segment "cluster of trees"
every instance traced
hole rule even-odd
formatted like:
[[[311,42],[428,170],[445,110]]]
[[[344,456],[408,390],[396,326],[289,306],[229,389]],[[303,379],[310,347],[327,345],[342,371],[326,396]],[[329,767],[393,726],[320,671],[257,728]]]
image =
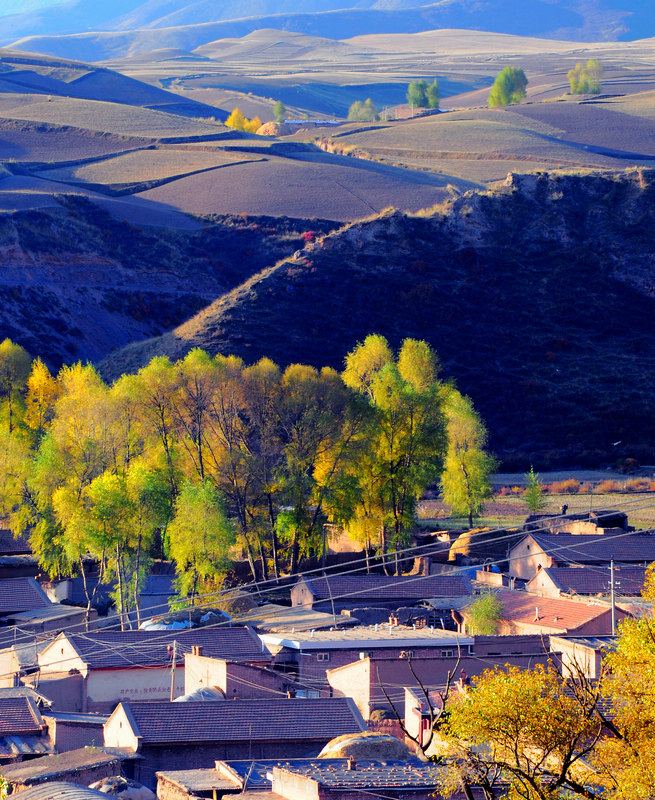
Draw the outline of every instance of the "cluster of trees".
[[[506,67],[497,76],[491,89],[488,99],[488,103],[489,107],[499,107],[518,103],[525,98],[528,81],[523,69],[515,67]]]
[[[380,120],[379,112],[377,108],[370,98],[369,98],[364,101],[355,101],[349,108],[347,121],[362,122]]]
[[[252,133],[256,133],[262,125],[260,118],[256,116],[252,119],[249,120],[241,111],[237,106],[231,113],[225,122],[226,126],[233,128],[237,130]]]
[[[461,693],[446,691],[444,707],[434,714],[434,738],[439,741],[446,796],[464,789],[467,797],[482,796],[487,800],[509,797],[524,800],[652,800],[655,781],[655,655],[654,617],[652,610],[640,618],[623,621],[615,648],[606,655],[599,680],[590,680],[575,662],[561,671],[551,662],[527,670],[511,667],[488,670]],[[643,596],[652,603],[655,599],[655,574],[651,568]],[[446,690],[452,689],[452,674]]]
[[[596,59],[590,59],[586,62],[579,62],[566,74],[570,84],[570,90],[571,94],[598,94],[601,90],[601,81],[603,72],[603,68],[600,62]]]
[[[370,336],[347,356],[344,373],[297,364],[283,371],[267,358],[249,367],[236,357],[210,356],[197,348],[177,363],[158,356],[136,374],[124,376],[108,387],[91,364],[64,366],[55,378],[40,359],[32,361],[24,349],[6,340],[0,347],[0,511],[9,514],[14,532],[30,532],[33,547],[45,569],[54,574],[83,574],[83,561],[89,553],[99,562],[102,581],[116,581],[116,602],[122,619],[138,605],[139,589],[158,537],[162,537],[166,554],[176,562],[180,591],[193,602],[197,593],[220,585],[235,542],[246,555],[254,579],[278,577],[284,568],[296,573],[300,557],[323,552],[326,521],[344,527],[357,542],[384,557],[408,544],[420,493],[441,478],[446,494],[474,513],[489,484],[483,468],[494,464],[484,453],[485,429],[469,402],[451,384],[440,382],[438,357],[425,342],[406,339],[396,357],[382,336]]]
[[[423,108],[438,109],[440,97],[438,83],[436,77],[430,85],[423,79],[409,83],[406,97],[409,104],[414,107]]]

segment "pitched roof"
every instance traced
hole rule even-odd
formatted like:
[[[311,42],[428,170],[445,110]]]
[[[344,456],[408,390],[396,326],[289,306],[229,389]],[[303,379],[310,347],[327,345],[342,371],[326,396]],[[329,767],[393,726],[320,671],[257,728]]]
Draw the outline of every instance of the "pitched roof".
[[[609,568],[597,567],[592,568],[547,568],[536,574],[543,572],[551,579],[555,586],[565,593],[570,594],[594,595],[599,594],[610,594],[610,583],[611,577]],[[614,571],[615,593],[619,595],[640,595],[644,584],[646,568],[639,568],[623,567]]]
[[[45,781],[83,769],[87,769],[105,764],[119,763],[123,760],[134,757],[129,752],[122,753],[111,748],[91,747],[85,747],[53,755],[46,756],[3,767],[2,774],[11,783],[34,783]]]
[[[27,576],[0,580],[0,616],[20,611],[30,610],[51,605],[51,601],[35,579]]]
[[[566,599],[543,597],[520,591],[500,590],[496,594],[503,606],[502,619],[510,622],[534,625],[555,631],[562,631],[573,630],[601,615],[609,612],[609,606],[593,605],[583,602]]]
[[[29,542],[29,537],[25,536],[14,537],[12,531],[8,529],[0,529],[0,555],[6,555],[29,554],[32,552]]]
[[[471,595],[470,587],[462,575],[408,576],[363,575],[350,575],[303,579],[316,599],[354,599],[364,604],[376,600],[399,599],[421,599],[434,597]]]
[[[203,655],[230,661],[265,662],[270,661],[270,653],[263,652],[259,639],[247,627],[203,628],[186,631],[105,631],[67,636],[88,666],[95,669],[112,668],[128,668],[132,666],[155,665],[167,665],[171,663],[173,642],[175,641],[178,663],[183,663],[185,653],[190,653],[193,645],[203,646]]]
[[[615,534],[578,535],[570,534],[531,534],[538,546],[558,561],[572,563],[599,563],[608,564],[612,559],[616,563],[638,563],[655,561],[655,534],[627,534],[620,532]]]
[[[326,741],[344,733],[356,733],[367,729],[351,698],[295,699],[284,699],[266,700],[209,701],[202,703],[172,703],[156,701],[121,703],[113,714],[119,713],[122,706],[135,727],[135,734],[142,736],[142,743],[158,744],[209,741],[256,741],[315,740]]]
[[[0,698],[0,736],[19,734],[26,735],[37,735],[41,733],[44,725],[43,720],[35,704],[31,698],[23,696],[24,697],[10,697]]]

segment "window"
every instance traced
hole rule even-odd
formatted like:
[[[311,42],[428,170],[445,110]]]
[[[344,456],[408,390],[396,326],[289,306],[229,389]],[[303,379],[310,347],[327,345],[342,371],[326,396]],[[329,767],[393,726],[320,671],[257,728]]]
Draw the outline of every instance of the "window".
[[[320,698],[320,693],[316,690],[309,689],[307,690],[296,690],[296,698],[306,699],[309,698]]]
[[[317,653],[317,661],[322,662],[326,662],[330,660],[330,653],[328,652],[321,652]]]
[[[440,655],[441,658],[453,658],[454,656],[454,650],[452,649],[442,649]]]

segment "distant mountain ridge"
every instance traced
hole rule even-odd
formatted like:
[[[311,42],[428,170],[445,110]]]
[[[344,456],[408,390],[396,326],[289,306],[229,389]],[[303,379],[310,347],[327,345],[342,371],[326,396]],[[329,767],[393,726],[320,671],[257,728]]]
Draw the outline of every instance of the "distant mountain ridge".
[[[415,0],[305,0],[300,9],[289,0],[227,0],[221,3],[203,0],[188,3],[181,0],[116,0],[111,4],[100,4],[93,0],[70,0],[37,11],[0,17],[0,43],[34,51],[87,60],[122,57],[165,47],[177,47],[188,51],[219,38],[242,36],[264,27],[310,34],[338,39],[373,33],[408,33],[447,28],[485,30],[519,35],[582,41],[591,41],[644,38],[655,35],[655,16],[647,0],[481,0],[443,0],[427,4]],[[96,48],[96,58],[90,58],[90,48]]]

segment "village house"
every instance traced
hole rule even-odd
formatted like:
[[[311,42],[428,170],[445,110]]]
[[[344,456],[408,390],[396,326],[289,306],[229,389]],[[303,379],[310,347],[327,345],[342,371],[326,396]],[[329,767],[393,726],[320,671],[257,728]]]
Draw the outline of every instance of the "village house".
[[[53,781],[87,785],[103,778],[123,774],[123,764],[127,764],[127,772],[131,771],[129,764],[136,756],[132,753],[118,753],[102,747],[86,747],[81,749],[70,751],[62,754],[43,756],[24,763],[12,765],[2,769],[2,774],[12,788],[12,794],[32,787],[49,784]]]
[[[52,606],[52,602],[37,580],[32,577],[15,577],[0,579],[0,623],[10,624],[7,618],[18,613]]]
[[[319,800],[352,800],[356,797],[373,794],[387,798],[406,798],[410,800],[425,800],[436,797],[440,782],[440,768],[434,764],[417,761],[406,761],[394,763],[370,762],[359,763],[353,759],[341,759],[339,764],[316,761],[303,765],[297,764],[272,768],[272,793],[287,800],[306,800],[310,797]]]
[[[291,800],[360,800],[364,796],[383,797],[387,800],[398,798],[410,798],[414,800],[441,799],[444,795],[438,791],[438,767],[413,757],[391,759],[385,755],[374,759],[337,758],[299,759],[216,762],[214,769],[207,769],[157,772],[157,800],[195,800],[199,798],[212,798],[216,800],[228,796],[269,800],[284,798]],[[464,795],[456,791],[450,800],[464,800]],[[474,800],[482,796],[473,791]]]
[[[43,717],[47,727],[49,737],[57,753],[61,753],[86,747],[94,747],[102,745],[104,738],[103,727],[109,716],[97,714],[87,714],[68,712],[44,711]]]
[[[401,606],[412,605],[427,598],[453,598],[471,595],[471,588],[466,578],[460,575],[437,575],[431,576],[417,575],[395,576],[366,574],[356,575],[302,578],[291,588],[291,600],[293,606],[301,606],[339,615],[342,610],[365,606],[372,606],[390,609],[395,609]]]
[[[180,701],[208,689],[216,690],[223,699],[238,699],[269,698],[273,696],[318,697],[319,693],[313,686],[298,683],[290,673],[276,671],[270,668],[239,662],[235,662],[204,656],[202,648],[198,647],[191,653],[185,654],[185,664],[184,675],[185,681],[184,696],[175,699]]]
[[[581,597],[610,596],[612,575],[610,568],[596,567],[556,567],[540,569],[526,584],[525,590],[532,594],[549,597],[556,597],[577,595]],[[614,569],[614,592],[616,596],[633,597],[641,595],[645,579],[646,567],[623,567]]]
[[[509,575],[528,582],[540,569],[571,566],[594,566],[609,567],[612,560],[616,565],[639,566],[646,566],[655,561],[655,535],[648,533],[627,533],[620,531],[601,535],[571,534],[567,533],[551,534],[532,533],[526,536],[509,550]]]
[[[477,675],[497,664],[501,666],[508,664],[528,668],[547,661],[548,653],[540,636],[478,636],[474,637],[454,636],[450,641],[450,646],[430,651],[405,651],[405,655],[373,652],[360,659],[327,671],[327,679],[335,697],[352,697],[365,721],[371,720],[372,712],[378,709],[396,710],[400,717],[403,713],[406,688],[423,686],[427,689],[443,689],[450,673],[452,681]]]
[[[500,617],[497,621],[497,632],[505,637],[520,634],[559,635],[608,635],[612,633],[612,610],[609,604],[598,601],[594,603],[559,598],[543,597],[521,591],[499,590],[494,593],[502,605]],[[470,610],[464,609],[456,614],[460,630],[464,632],[468,627]],[[631,615],[618,607],[615,611],[615,619],[617,623]]]
[[[616,647],[617,637],[611,636],[590,636],[584,637],[578,636],[568,637],[550,636],[550,647],[559,664],[562,674],[569,675],[576,677],[580,671],[587,679],[594,680],[600,679],[602,663],[605,655]]]
[[[38,653],[49,645],[55,637],[55,633],[40,634],[22,633],[16,626],[0,629],[0,687],[5,688],[17,687],[30,675],[38,671]]]
[[[135,767],[135,779],[154,789],[156,771],[213,767],[215,759],[257,759],[315,757],[326,743],[338,735],[363,731],[366,726],[354,703],[345,697],[308,700],[285,699],[190,702],[186,703],[120,703],[104,726],[105,747],[124,748],[141,756]]]
[[[311,685],[318,692],[328,689],[327,671],[373,655],[382,657],[397,658],[403,654],[411,653],[416,656],[440,655],[443,651],[451,654],[457,651],[458,644],[463,647],[473,643],[473,638],[462,637],[455,632],[439,628],[402,626],[396,623],[395,617],[391,615],[389,623],[370,626],[362,626],[341,630],[327,630],[296,633],[260,634],[260,639],[273,656],[272,668],[292,674],[298,683]]]
[[[599,509],[601,510],[557,515],[547,514],[534,514],[529,516],[523,524],[523,531],[528,532],[538,532],[555,534],[560,533],[599,535],[604,535],[608,533],[620,533],[635,530],[628,525],[628,514],[615,509]]]
[[[33,698],[29,696],[0,698],[0,764],[8,764],[30,759],[54,752],[47,733],[47,726]]]
[[[262,646],[255,634],[248,627],[222,627],[171,631],[102,631],[85,634],[61,634],[38,654],[39,671],[30,677],[30,681],[41,688],[53,701],[58,711],[110,713],[121,700],[165,700],[184,694],[184,654],[196,647],[202,647],[205,654],[231,661],[250,663],[266,666],[270,663],[270,655]]]

